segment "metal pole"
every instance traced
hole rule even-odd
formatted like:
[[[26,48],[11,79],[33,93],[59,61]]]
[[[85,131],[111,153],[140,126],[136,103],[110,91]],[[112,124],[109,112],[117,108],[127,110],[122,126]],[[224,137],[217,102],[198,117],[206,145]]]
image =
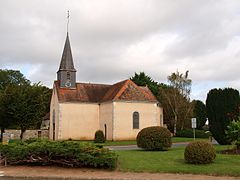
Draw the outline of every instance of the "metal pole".
[[[193,132],[194,140],[195,142],[195,128],[193,128]]]

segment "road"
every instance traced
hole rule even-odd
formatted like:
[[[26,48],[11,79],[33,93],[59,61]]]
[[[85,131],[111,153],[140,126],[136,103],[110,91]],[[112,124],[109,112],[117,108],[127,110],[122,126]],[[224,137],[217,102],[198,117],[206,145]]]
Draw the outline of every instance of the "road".
[[[122,146],[104,146],[105,148],[109,148],[111,150],[119,150],[117,151],[126,150],[141,150],[141,148],[138,148],[137,145],[126,145]],[[188,145],[190,143],[188,142],[180,142],[178,143],[173,143],[172,145],[173,149],[175,147],[184,147]],[[217,144],[217,142],[215,141],[213,141],[212,144]]]

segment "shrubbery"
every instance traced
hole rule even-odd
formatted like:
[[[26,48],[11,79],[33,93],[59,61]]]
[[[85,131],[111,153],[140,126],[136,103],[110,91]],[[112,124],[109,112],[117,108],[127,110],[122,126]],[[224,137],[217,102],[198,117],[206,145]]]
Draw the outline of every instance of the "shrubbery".
[[[70,141],[58,141],[38,140],[34,141],[30,139],[29,141],[16,143],[11,143],[7,145],[0,145],[1,158],[6,159],[7,164],[14,165],[22,164],[31,165],[53,165],[75,167],[85,167],[106,168],[115,169],[117,162],[117,155],[113,152],[107,149],[103,148],[97,148],[94,144]]]
[[[227,130],[225,131],[227,138],[232,144],[236,145],[236,148],[239,149],[240,149],[240,119],[236,120],[238,121],[232,121],[229,125],[228,127],[227,125]]]
[[[97,132],[96,130],[94,142],[97,143],[104,143],[106,139],[105,138],[104,134],[102,130],[98,130]]]
[[[205,141],[194,141],[196,142],[189,143],[187,147],[185,148],[184,157],[186,162],[193,164],[207,164],[213,162],[214,158],[215,160],[216,154],[215,150],[213,146],[213,145]]]
[[[184,129],[186,130],[177,131],[176,136],[177,137],[184,137],[193,138],[193,130],[191,129]],[[195,132],[195,137],[198,138],[207,138],[209,137],[209,133],[205,133],[205,132],[204,130],[200,130],[196,129]]]
[[[151,126],[153,127],[148,127],[143,129],[138,133],[137,138],[137,143],[138,147],[148,150],[166,150],[171,147],[172,144],[171,139],[171,134],[169,130],[163,127],[155,126]]]

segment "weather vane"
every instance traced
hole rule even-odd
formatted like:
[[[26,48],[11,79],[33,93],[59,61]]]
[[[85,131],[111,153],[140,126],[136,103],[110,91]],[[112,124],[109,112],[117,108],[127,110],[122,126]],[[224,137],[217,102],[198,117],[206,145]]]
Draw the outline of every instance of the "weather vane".
[[[67,31],[68,33],[69,26],[69,22],[70,14],[68,9],[67,14]]]

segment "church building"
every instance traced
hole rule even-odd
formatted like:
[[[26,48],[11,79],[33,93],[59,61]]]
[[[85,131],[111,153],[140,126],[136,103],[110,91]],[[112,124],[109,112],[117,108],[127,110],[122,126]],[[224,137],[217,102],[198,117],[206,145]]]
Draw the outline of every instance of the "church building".
[[[61,60],[59,69],[57,73],[57,81],[54,82],[50,108],[50,129],[49,138],[53,140],[66,140],[70,139],[77,140],[93,140],[96,131],[101,130],[103,131],[107,140],[134,140],[141,129],[151,126],[163,126],[163,109],[148,87],[143,87],[137,85],[129,79],[118,82],[112,85],[105,84],[83,83],[76,82],[76,70],[74,66],[68,32]]]

